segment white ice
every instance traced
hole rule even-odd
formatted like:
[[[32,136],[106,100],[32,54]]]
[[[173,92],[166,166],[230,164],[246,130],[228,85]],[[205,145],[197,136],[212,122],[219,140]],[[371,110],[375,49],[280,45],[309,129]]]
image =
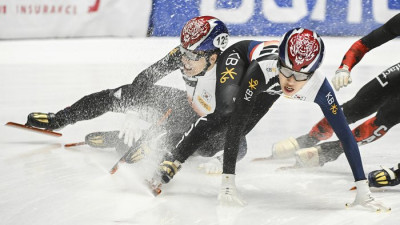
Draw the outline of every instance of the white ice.
[[[108,113],[98,118],[68,126],[62,130],[63,137],[57,138],[0,125],[0,220],[2,224],[23,225],[103,225],[116,224],[173,225],[203,224],[207,225],[268,224],[348,225],[353,224],[398,224],[400,207],[400,187],[373,189],[373,195],[394,209],[389,213],[373,213],[361,207],[346,209],[345,203],[354,201],[355,191],[348,191],[354,184],[350,168],[344,156],[320,168],[291,171],[276,171],[279,167],[293,164],[294,159],[259,162],[251,162],[253,158],[269,156],[272,143],[290,136],[296,137],[305,133],[321,118],[322,114],[317,105],[289,100],[282,98],[272,107],[270,111],[248,136],[249,151],[245,159],[237,164],[237,187],[248,203],[244,208],[223,208],[218,206],[217,199],[220,183],[220,176],[204,175],[197,167],[205,158],[194,158],[187,161],[171,183],[165,186],[161,195],[154,198],[142,183],[152,164],[145,161],[134,165],[123,165],[116,174],[110,175],[108,171],[119,157],[111,149],[101,150],[87,147],[63,148],[64,144],[81,141],[89,132],[119,129],[124,117],[120,114]],[[29,112],[55,112],[75,102],[84,95],[130,83],[140,71],[162,57],[179,42],[178,38],[141,38],[135,39],[96,39],[0,41],[0,123],[4,124],[9,121],[24,123]],[[386,68],[398,62],[400,49],[400,40],[395,40],[369,52],[353,71],[353,85],[336,92],[340,103],[349,100],[360,87]],[[360,148],[366,173],[378,169],[380,165],[391,166],[400,162],[399,144],[400,128],[396,125],[384,138]],[[327,53],[321,69],[330,80],[344,53],[358,37],[345,38],[325,38]],[[183,82],[177,72],[160,82],[166,85],[183,88]],[[232,38],[231,43],[236,42],[240,38]],[[264,41],[271,38],[253,38]]]

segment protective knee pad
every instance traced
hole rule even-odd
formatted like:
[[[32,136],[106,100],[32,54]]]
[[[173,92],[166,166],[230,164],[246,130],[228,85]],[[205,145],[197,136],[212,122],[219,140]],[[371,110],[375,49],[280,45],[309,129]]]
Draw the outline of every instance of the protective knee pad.
[[[288,137],[290,138],[285,139],[273,144],[272,149],[272,154],[273,158],[277,159],[288,158],[294,156],[295,152],[300,148],[298,143],[296,139],[292,137]]]
[[[319,160],[320,162],[319,151],[318,146],[314,147],[313,147],[301,149],[297,151],[296,150],[295,157],[296,161],[296,165],[300,167],[316,167],[320,165]]]

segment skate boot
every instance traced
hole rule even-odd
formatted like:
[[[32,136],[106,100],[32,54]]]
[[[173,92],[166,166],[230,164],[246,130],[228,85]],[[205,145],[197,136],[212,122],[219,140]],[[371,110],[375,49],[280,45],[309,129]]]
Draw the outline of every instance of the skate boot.
[[[120,140],[118,137],[119,131],[110,131],[108,132],[96,132],[86,135],[85,139],[85,143],[92,147],[97,148],[111,148],[116,147],[118,143]]]
[[[396,166],[392,168],[388,168],[381,166],[382,170],[376,170],[369,173],[368,178],[369,182],[369,186],[374,187],[395,186],[399,184],[400,184],[400,164],[397,164]]]
[[[160,164],[158,169],[150,180],[146,180],[146,182],[155,197],[161,193],[161,188],[163,184],[167,184],[176,174],[181,168],[181,164],[178,160],[174,160],[172,156],[168,155],[164,158],[164,161]]]
[[[54,113],[45,113],[35,112],[29,114],[25,125],[33,127],[42,128],[48,130],[54,130],[63,128],[66,124],[59,118],[58,119]]]
[[[135,148],[135,146],[130,148],[129,150],[130,152],[125,156],[124,160],[125,162],[130,164],[135,163],[143,159],[151,150],[149,146],[145,143],[144,143],[138,147]],[[124,147],[122,146],[118,148],[117,147],[117,151],[122,148]],[[125,146],[127,146],[126,144]]]
[[[169,182],[176,174],[181,168],[181,163],[177,160],[172,161],[166,160],[164,160],[159,166],[159,174],[162,183],[169,183]]]

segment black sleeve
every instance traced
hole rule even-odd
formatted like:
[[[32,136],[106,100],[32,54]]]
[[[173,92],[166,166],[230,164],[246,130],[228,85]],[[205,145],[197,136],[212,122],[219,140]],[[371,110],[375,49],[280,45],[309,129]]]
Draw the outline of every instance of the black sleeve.
[[[265,79],[262,71],[257,61],[253,61],[250,65],[244,76],[237,96],[235,101],[234,110],[231,116],[226,134],[224,152],[223,169],[223,173],[228,174],[235,174],[236,165],[236,161],[239,149],[239,145],[240,137],[244,135],[244,131],[247,124],[249,120],[249,115],[251,115],[256,103],[256,96],[261,93],[264,87],[265,83]]]
[[[247,135],[257,124],[262,118],[269,110],[275,102],[280,96],[281,95],[272,95],[266,92],[262,92],[256,96],[255,102],[255,106],[254,107],[247,123],[245,127],[244,134]]]
[[[216,74],[217,79],[216,82],[216,107],[215,112],[221,114],[225,115],[229,115],[233,112],[234,108],[234,98],[238,91],[240,83],[250,63],[249,62],[246,55],[248,47],[250,41],[241,41],[236,43],[227,49],[219,56],[217,65]]]
[[[222,115],[217,113],[212,113],[198,119],[195,123],[191,124],[187,132],[185,132],[180,140],[172,151],[172,153],[176,160],[180,161],[182,164],[189,157],[201,146],[205,143],[212,138],[216,137],[219,132],[224,132],[224,130],[228,121],[228,117]]]
[[[172,50],[166,56],[155,63],[138,74],[132,83],[133,86],[138,89],[138,91],[144,90],[148,87],[152,86],[158,81],[170,73],[180,68],[181,60],[181,54],[178,46]]]
[[[400,13],[393,17],[383,25],[362,38],[361,40],[364,45],[370,49],[370,50],[379,46],[395,38],[396,37],[400,36]]]

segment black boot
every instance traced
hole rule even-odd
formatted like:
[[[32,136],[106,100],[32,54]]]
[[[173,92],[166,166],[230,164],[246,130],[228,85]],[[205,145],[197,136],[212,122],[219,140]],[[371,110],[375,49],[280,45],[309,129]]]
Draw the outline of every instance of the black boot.
[[[124,159],[125,162],[130,164],[135,163],[143,159],[151,150],[151,149],[145,142],[138,147],[136,146],[130,147],[126,145],[125,146],[121,146],[116,150],[122,150],[126,152],[126,151],[130,151],[129,154],[126,155]],[[127,148],[128,150],[125,149]]]
[[[119,136],[119,131],[110,131],[106,132],[96,132],[86,135],[85,139],[85,143],[92,147],[97,148],[115,148],[117,152],[120,156],[124,155],[129,149],[130,151],[130,147],[124,143],[122,139],[119,139],[118,134]]]
[[[169,182],[176,174],[181,168],[181,162],[180,162],[174,158],[171,154],[167,153],[163,160],[160,164],[159,167],[158,174],[161,179],[161,182],[164,183],[169,183]]]
[[[118,142],[120,142],[120,140],[118,137],[119,131],[111,131],[107,132],[96,132],[86,135],[85,139],[85,143],[92,147],[97,148],[112,148],[117,146]]]
[[[376,170],[369,173],[368,178],[369,182],[369,186],[374,187],[395,186],[399,184],[400,184],[400,171],[399,166],[400,168],[400,163],[393,168],[388,168],[382,167],[382,169],[380,170]]]
[[[28,126],[46,129],[47,130],[53,130],[60,129],[67,125],[63,119],[59,118],[57,118],[56,114],[52,113],[45,113],[35,112],[29,114],[27,120],[26,125]]]

